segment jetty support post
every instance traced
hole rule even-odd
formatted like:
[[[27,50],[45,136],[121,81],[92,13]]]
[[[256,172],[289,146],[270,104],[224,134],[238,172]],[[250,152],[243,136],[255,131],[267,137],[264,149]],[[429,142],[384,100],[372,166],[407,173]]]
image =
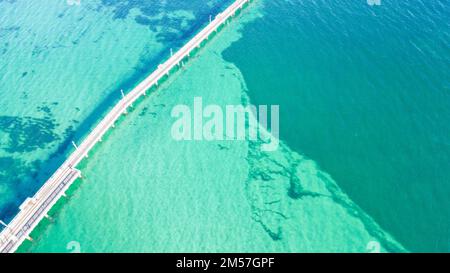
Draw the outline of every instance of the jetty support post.
[[[72,143],[72,144],[77,151],[79,149],[77,145],[73,140]]]

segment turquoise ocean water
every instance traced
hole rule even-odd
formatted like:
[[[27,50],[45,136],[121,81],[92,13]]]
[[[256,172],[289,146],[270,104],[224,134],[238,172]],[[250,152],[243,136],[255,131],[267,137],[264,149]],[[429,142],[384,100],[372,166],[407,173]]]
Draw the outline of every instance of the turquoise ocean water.
[[[82,251],[94,252],[148,251],[152,252],[207,251],[337,251],[366,252],[379,243],[381,251],[448,251],[450,242],[449,203],[450,184],[449,107],[449,26],[447,1],[382,1],[382,6],[370,6],[364,1],[257,1],[194,58],[186,69],[179,72],[157,92],[134,109],[95,151],[82,168],[85,177],[56,211],[52,220],[33,234],[35,241],[24,246],[23,251],[48,252],[65,252],[70,241],[79,243]],[[66,1],[18,1],[0,1],[0,219],[11,220],[24,198],[33,194],[70,151],[72,140],[79,141],[120,97],[120,89],[129,90],[168,56],[171,48],[178,48],[206,23],[210,14],[215,14],[232,1],[81,1],[79,5],[68,5]],[[180,103],[191,104],[194,96],[202,96],[205,102],[222,105],[249,102],[256,104],[280,104],[282,145],[279,151],[269,154],[260,151],[258,142],[176,142],[170,138],[171,108]]]
[[[349,196],[411,251],[450,251],[450,78],[450,1],[443,0],[419,1],[381,1],[381,6],[370,6],[364,1],[337,0],[325,1],[292,1],[267,1],[263,19],[250,24],[245,28],[243,38],[224,53],[225,59],[235,63],[242,72],[249,89],[250,96],[255,104],[280,103],[282,137],[290,147],[313,159],[334,178]]]

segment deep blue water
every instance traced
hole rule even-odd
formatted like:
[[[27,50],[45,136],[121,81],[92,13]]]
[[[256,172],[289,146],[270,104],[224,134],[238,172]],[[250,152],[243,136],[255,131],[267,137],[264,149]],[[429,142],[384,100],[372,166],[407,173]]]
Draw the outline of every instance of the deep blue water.
[[[209,21],[210,14],[216,14],[227,6],[232,0],[217,0],[206,2],[201,0],[183,1],[139,1],[116,1],[110,0],[82,1],[80,5],[67,5],[65,1],[50,1],[0,0],[0,92],[3,96],[0,103],[0,219],[7,222],[17,213],[19,205],[28,197],[33,195],[73,149],[71,141],[79,142],[120,98],[120,89],[129,90],[154,70],[156,66],[169,56],[170,48],[178,49]],[[89,69],[86,59],[96,60],[94,75],[109,75],[95,78],[82,71],[58,75],[58,67],[65,66],[66,70],[81,68]],[[72,99],[68,99],[62,94],[55,95],[55,88],[74,97],[81,96],[81,102],[88,101],[88,105],[76,105]],[[120,31],[137,31],[138,35],[130,39]],[[72,86],[60,84],[74,79],[79,81]],[[72,53],[79,48],[79,55]],[[119,39],[126,40],[119,44]],[[108,72],[112,68],[114,73]]]
[[[243,38],[224,53],[226,59],[236,64],[243,73],[253,104],[279,104],[281,113],[281,137],[289,146],[313,159],[332,176],[350,197],[408,249],[412,251],[450,251],[450,36],[450,0],[394,1],[381,0],[381,6],[369,6],[365,0],[290,0],[286,1],[265,1],[264,17],[245,27]]]

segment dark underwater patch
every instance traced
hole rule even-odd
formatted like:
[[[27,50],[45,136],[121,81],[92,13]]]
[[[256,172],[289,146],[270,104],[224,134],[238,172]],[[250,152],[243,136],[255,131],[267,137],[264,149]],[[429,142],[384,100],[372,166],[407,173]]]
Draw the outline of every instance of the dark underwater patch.
[[[39,56],[40,55],[45,52],[48,52],[48,47],[46,46],[35,46],[32,51],[32,56],[35,57]]]
[[[4,38],[8,35],[14,33],[16,33],[20,31],[20,27],[16,26],[12,26],[10,27],[1,27],[0,30],[0,38]],[[1,0],[0,0],[0,4],[1,2]]]
[[[0,55],[4,55],[8,50],[10,45],[9,41],[18,37],[20,29],[20,27],[16,26],[12,26],[10,27],[0,27],[0,39],[1,41],[5,41],[0,47]],[[2,1],[0,0],[0,4]]]
[[[201,0],[181,1],[167,1],[154,0],[148,1],[130,0],[126,1],[116,0],[102,0],[101,6],[96,9],[102,11],[101,7],[108,7],[113,8],[113,19],[118,20],[127,18],[130,14],[131,9],[137,9],[141,13],[134,18],[137,24],[148,26],[151,31],[156,32],[158,41],[163,43],[172,42],[192,36],[209,18],[209,15],[213,15],[218,13],[228,4],[232,2],[231,0],[221,1],[217,1],[210,6]],[[192,12],[195,17],[191,20],[170,15],[171,12],[180,10]],[[190,20],[188,24],[182,23],[186,20]]]
[[[28,117],[0,116],[0,132],[8,134],[9,139],[8,143],[0,147],[3,150],[9,153],[13,153],[17,152],[21,153],[30,152],[40,148],[41,149],[45,148],[52,142],[60,139],[58,135],[54,133],[54,131],[57,125],[54,120],[47,118],[41,118],[43,119]]]

